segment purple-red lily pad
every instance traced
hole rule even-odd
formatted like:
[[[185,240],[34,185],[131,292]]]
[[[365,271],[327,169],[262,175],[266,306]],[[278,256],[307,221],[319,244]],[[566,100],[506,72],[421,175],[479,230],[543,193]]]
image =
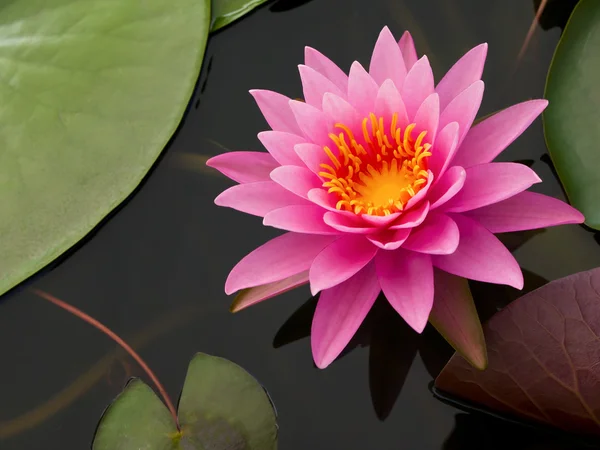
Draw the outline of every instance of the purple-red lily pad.
[[[520,298],[492,317],[483,327],[488,353],[488,368],[482,372],[474,368],[457,353],[452,357],[435,381],[436,388],[452,396],[497,412],[553,426],[567,431],[600,436],[600,268],[579,273],[552,282]]]

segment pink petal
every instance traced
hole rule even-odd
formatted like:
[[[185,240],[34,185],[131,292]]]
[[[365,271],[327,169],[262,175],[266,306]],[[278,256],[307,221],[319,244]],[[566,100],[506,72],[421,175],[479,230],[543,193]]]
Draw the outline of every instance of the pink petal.
[[[286,292],[304,284],[308,283],[308,271],[304,271],[281,280],[266,284],[241,290],[230,307],[230,312],[238,312],[250,306]]]
[[[304,136],[315,144],[322,145],[326,145],[330,142],[330,138],[328,136],[330,127],[329,126],[328,119],[322,111],[306,103],[294,100],[290,100],[289,105]]]
[[[249,183],[259,181],[266,181],[270,179],[268,174],[280,164],[269,154],[264,152],[252,152],[240,151],[234,152],[224,153],[211,158],[206,162],[206,165],[219,171],[224,175],[239,183]]]
[[[323,167],[322,169],[319,164],[331,164],[331,161],[324,151],[322,146],[310,143],[305,143],[303,144],[297,144],[294,148],[294,150],[306,167],[314,173],[318,175],[318,173],[323,171]]]
[[[481,79],[487,53],[488,45],[485,43],[475,47],[465,54],[462,58],[458,60],[437,85],[436,90],[440,96],[441,109],[443,110],[452,100],[473,83]]]
[[[308,199],[308,193],[311,189],[318,188],[323,184],[316,175],[306,168],[294,166],[282,166],[270,172],[271,179],[282,187],[299,196]]]
[[[324,219],[325,223],[335,229],[341,232],[360,234],[369,234],[377,232],[379,230],[374,227],[369,227],[361,220],[359,216],[350,217],[330,211],[324,214]]]
[[[405,106],[399,91],[391,80],[386,80],[380,86],[375,103],[375,108],[374,112],[377,117],[384,117],[388,125],[390,125],[394,113],[398,113],[397,126],[403,129],[409,124]]]
[[[411,228],[415,227],[419,225],[424,221],[428,214],[430,208],[430,204],[427,200],[416,207],[408,211],[403,212],[399,218],[389,227],[390,230],[394,230],[406,228]]]
[[[348,99],[357,111],[360,116],[367,117],[373,110],[379,87],[369,74],[365,70],[360,63],[355,61],[350,68],[348,91]]]
[[[492,233],[499,233],[534,229],[565,224],[580,223],[584,222],[584,217],[579,211],[567,204],[555,198],[532,192],[524,191],[512,197],[497,203],[471,211],[465,214],[475,219]]]
[[[508,285],[519,289],[523,289],[523,275],[516,260],[501,242],[492,234],[476,221],[459,214],[455,214],[451,216],[458,226],[460,233],[460,243],[455,252],[449,255],[432,256],[433,265],[440,269],[455,275],[479,281]]]
[[[251,90],[250,93],[254,98],[266,121],[273,130],[286,132],[301,135],[301,131],[289,106],[289,98],[273,91],[263,90]]]
[[[348,76],[334,63],[328,58],[316,50],[310,47],[305,47],[305,64],[310,67],[311,67],[329,79],[343,92],[347,92],[348,84]]]
[[[419,204],[422,200],[426,198],[434,180],[434,176],[430,170],[428,170],[428,179],[427,183],[420,191],[416,193],[416,195],[409,200],[406,205],[405,210],[408,210]]]
[[[387,216],[379,216],[364,214],[360,215],[361,219],[368,225],[371,225],[378,228],[382,228],[385,227],[396,220],[402,213],[393,213]]]
[[[341,123],[349,127],[351,130],[359,125],[361,121],[361,119],[354,107],[341,97],[327,92],[322,99],[322,107],[323,111],[332,123]],[[331,149],[332,145],[329,146]]]
[[[311,330],[311,344],[314,361],[318,368],[323,369],[333,362],[344,349],[363,321],[380,293],[380,289],[375,270],[375,264],[370,264],[347,281],[330,289],[323,291],[319,299],[314,315]]]
[[[265,215],[263,222],[264,226],[270,226],[288,231],[309,234],[340,234],[338,231],[325,224],[323,217],[325,212],[321,207],[314,205],[293,205],[274,210]]]
[[[458,142],[459,126],[457,122],[451,122],[444,127],[436,137],[435,144],[432,150],[432,155],[429,159],[429,168],[439,181],[440,178],[443,174],[452,160],[458,148]]]
[[[294,165],[301,166],[303,163],[294,150],[295,145],[307,142],[304,137],[289,133],[280,131],[266,131],[258,134],[258,138],[263,145],[275,160],[281,165]]]
[[[437,94],[433,93],[425,99],[417,111],[413,121],[416,125],[412,136],[416,139],[421,132],[426,131],[427,133],[423,141],[430,144],[434,142],[436,135],[440,118],[439,99]]]
[[[260,181],[232,186],[216,197],[215,204],[219,206],[228,207],[250,214],[262,217],[269,212],[275,209],[290,205],[296,205],[309,204],[306,200],[294,194],[283,188],[273,181]]]
[[[418,57],[412,36],[408,31],[405,31],[398,43],[400,49],[404,60],[407,71],[409,71],[417,61]]]
[[[373,79],[380,85],[389,78],[399,90],[402,88],[407,72],[401,51],[396,41],[388,27],[386,25],[380,33],[372,54],[369,71]]]
[[[527,129],[530,125],[542,112],[548,104],[548,100],[532,100],[512,106],[493,115],[474,126],[468,133],[455,157],[454,163],[466,168],[478,164],[490,162]]]
[[[333,195],[329,194],[324,188],[316,188],[308,191],[308,197],[311,202],[328,210],[338,213],[343,213],[336,209],[336,201]]]
[[[256,249],[242,259],[231,271],[225,284],[225,291],[227,295],[245,288],[263,285],[284,279],[308,270],[314,259],[321,251],[338,237],[330,235],[314,235],[294,233],[286,233],[269,241]]]
[[[446,215],[442,214],[430,214],[424,222],[417,229],[416,227],[403,245],[404,249],[416,252],[437,255],[445,255],[453,253],[458,247],[460,238],[459,229],[455,221]]]
[[[432,201],[431,208],[432,210],[437,208],[444,204],[454,197],[464,186],[466,178],[466,172],[464,168],[457,166],[453,166],[445,172],[435,185],[432,188],[428,197],[431,203]]]
[[[488,163],[470,167],[466,171],[466,178],[463,188],[444,206],[445,210],[453,212],[463,212],[489,205],[509,198],[527,189],[534,184],[542,181],[533,170],[523,164],[515,163]]]
[[[457,122],[459,125],[459,138],[458,145],[460,145],[467,134],[478,112],[482,100],[484,89],[484,83],[480,80],[472,84],[453,99],[443,111],[440,116],[440,125],[441,129],[451,122]]]
[[[395,250],[401,247],[405,242],[409,236],[411,232],[411,228],[403,228],[405,229],[389,230],[385,230],[372,235],[367,236],[367,239],[374,245],[384,250]]]
[[[373,258],[377,252],[377,248],[371,244],[365,237],[358,235],[344,236],[333,242],[319,253],[314,260],[310,268],[309,277],[312,296],[321,291],[330,288],[347,280],[368,264]]]
[[[434,80],[432,70],[427,56],[424,56],[417,61],[407,74],[401,93],[405,104],[408,116],[410,121],[415,115],[418,109],[425,99],[434,92]]]
[[[375,260],[378,280],[382,290],[388,301],[407,323],[418,333],[422,332],[427,323],[434,299],[433,268],[430,255],[418,254],[400,249],[392,252],[379,252]]]
[[[322,106],[323,96],[327,93],[332,93],[341,97],[345,97],[345,92],[343,92],[331,81],[323,75],[310,67],[302,65],[299,65],[299,71],[302,82],[305,101],[309,104],[318,108]]]
[[[436,269],[434,273],[435,294],[433,307],[429,319],[432,324],[445,339],[468,361],[480,370],[484,370],[487,366],[487,355],[484,337],[480,321],[472,297],[467,280]]]

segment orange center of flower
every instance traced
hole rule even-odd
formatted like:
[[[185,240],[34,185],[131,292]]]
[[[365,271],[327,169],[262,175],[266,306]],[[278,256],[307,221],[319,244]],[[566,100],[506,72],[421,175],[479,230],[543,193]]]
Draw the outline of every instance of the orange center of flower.
[[[351,211],[357,214],[365,213],[371,215],[383,216],[402,211],[409,200],[426,185],[428,177],[427,168],[431,145],[422,141],[428,132],[422,131],[416,139],[411,136],[416,124],[410,124],[403,130],[397,126],[398,115],[394,114],[387,130],[383,118],[372,113],[362,121],[362,129],[365,145],[358,143],[350,129],[342,123],[335,124],[335,128],[340,130],[339,134],[332,133],[328,134],[338,151],[333,151],[326,145],[324,149],[332,164],[320,164],[323,171],[318,174],[326,180],[323,185],[331,195],[335,195],[338,201],[335,207],[339,210]]]

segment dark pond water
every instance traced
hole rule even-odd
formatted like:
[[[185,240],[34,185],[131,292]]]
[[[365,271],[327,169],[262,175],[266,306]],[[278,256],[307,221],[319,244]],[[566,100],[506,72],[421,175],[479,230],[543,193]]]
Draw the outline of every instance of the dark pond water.
[[[538,30],[524,58],[516,68],[516,57],[533,17],[534,2],[522,0],[316,0],[309,2],[283,0],[262,9],[210,38],[198,92],[178,134],[146,182],[130,201],[88,240],[52,270],[48,270],[27,284],[47,291],[83,309],[129,340],[156,372],[174,398],[178,395],[190,359],[197,350],[223,356],[245,367],[267,387],[279,410],[280,448],[287,450],[322,449],[574,449],[574,445],[484,415],[466,414],[433,398],[428,386],[452,351],[432,329],[418,337],[381,303],[354,340],[352,350],[324,371],[314,368],[307,337],[314,300],[310,301],[308,288],[298,289],[233,316],[222,287],[229,270],[242,256],[278,233],[262,226],[259,219],[213,205],[213,198],[229,185],[229,181],[203,168],[203,160],[227,149],[259,149],[257,133],[266,127],[247,90],[266,87],[298,98],[302,94],[296,66],[302,62],[304,45],[316,47],[347,69],[355,58],[367,64],[376,36],[386,23],[398,37],[405,28],[413,32],[419,51],[427,53],[438,77],[464,52],[485,40],[490,46],[485,74],[486,92],[481,115],[524,100],[542,96],[546,72],[561,29]],[[27,289],[15,290],[0,300],[0,449],[88,449],[99,417],[130,375],[142,375],[141,370],[120,352],[110,340],[80,320],[31,294]],[[525,236],[511,236],[517,258],[526,272],[528,288],[576,272],[600,266],[600,251],[592,233],[577,226],[564,226]],[[539,120],[502,156],[502,160],[528,160],[545,182],[535,189],[562,198],[561,190],[546,161],[542,125]],[[482,315],[488,315],[515,293],[501,287],[476,286]]]

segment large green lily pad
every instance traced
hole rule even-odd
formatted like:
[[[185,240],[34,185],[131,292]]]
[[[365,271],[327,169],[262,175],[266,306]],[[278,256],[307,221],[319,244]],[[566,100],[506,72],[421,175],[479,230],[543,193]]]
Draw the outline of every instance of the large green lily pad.
[[[549,105],[543,116],[545,134],[548,147],[554,165],[571,203],[585,215],[587,225],[600,230],[600,0],[581,0],[574,10],[556,50],[548,76],[546,87],[546,97],[549,101]]]
[[[111,404],[100,421],[91,450],[277,450],[277,431],[276,414],[267,393],[257,381],[242,368],[225,359],[200,353],[191,360],[183,389],[178,410],[181,433],[177,428],[166,407],[148,386],[138,379],[129,383],[122,394]]]
[[[210,13],[209,0],[11,0],[0,5],[0,295],[53,260],[83,237],[132,192],[146,174],[177,128],[192,94],[199,72],[209,29]]]
[[[212,10],[211,31],[215,31],[229,24],[248,13],[268,0],[212,0],[211,6]]]

